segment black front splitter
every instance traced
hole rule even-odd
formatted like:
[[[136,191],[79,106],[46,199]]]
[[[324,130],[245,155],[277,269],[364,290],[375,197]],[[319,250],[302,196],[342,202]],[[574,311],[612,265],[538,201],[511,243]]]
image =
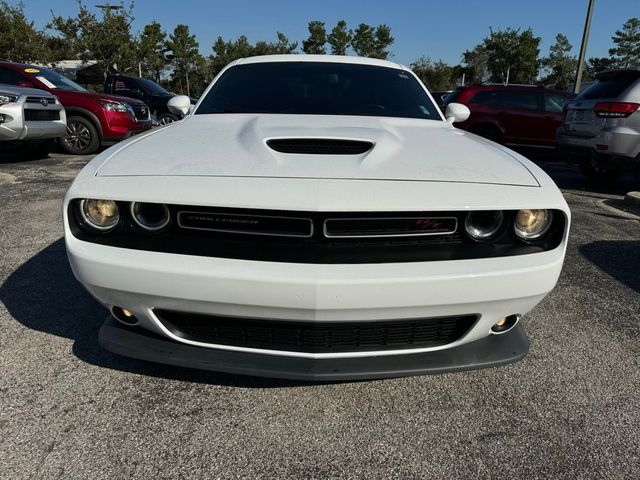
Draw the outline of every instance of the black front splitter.
[[[128,327],[109,317],[102,326],[99,333],[99,343],[105,349],[117,354],[143,360],[192,368],[238,374],[297,380],[318,381],[360,380],[452,372],[500,366],[518,361],[527,356],[529,343],[525,333],[519,325],[503,335],[494,335],[454,348],[423,353],[364,357],[358,358],[311,359],[229,351],[188,345],[171,340],[138,327]]]

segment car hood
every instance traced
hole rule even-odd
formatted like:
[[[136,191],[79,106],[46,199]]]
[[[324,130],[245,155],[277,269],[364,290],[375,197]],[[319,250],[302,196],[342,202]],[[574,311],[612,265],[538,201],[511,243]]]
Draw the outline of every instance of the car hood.
[[[62,90],[60,89],[51,90],[60,98],[71,98],[79,95],[86,99],[91,99],[97,101],[113,101],[127,103],[133,105],[144,105],[144,102],[139,100],[120,96],[101,93],[97,93],[88,91],[84,92]]]
[[[244,114],[214,114],[210,115],[190,115],[180,122],[164,127],[105,152],[108,157],[97,171],[97,176],[208,176],[231,177],[309,178],[458,182],[538,186],[537,181],[514,153],[474,135],[454,128],[444,121],[420,120],[384,117]],[[281,153],[270,148],[266,142],[271,139],[297,139],[302,138],[341,139],[373,142],[373,147],[363,154],[313,154]]]
[[[48,92],[38,89],[26,87],[22,87],[6,84],[0,83],[0,92],[13,94],[18,95],[24,95],[37,96],[50,97],[53,95]]]

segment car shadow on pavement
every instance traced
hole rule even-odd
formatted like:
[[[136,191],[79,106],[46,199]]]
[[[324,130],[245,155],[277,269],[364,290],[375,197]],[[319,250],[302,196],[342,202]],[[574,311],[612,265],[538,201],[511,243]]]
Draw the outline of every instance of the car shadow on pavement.
[[[599,268],[608,274],[613,278],[634,290],[640,293],[640,241],[595,241],[584,245],[579,248],[581,254]]]
[[[226,374],[158,364],[118,356],[104,350],[98,345],[98,331],[108,313],[76,280],[69,266],[63,239],[59,239],[38,253],[14,271],[0,287],[0,300],[14,319],[28,328],[73,340],[73,352],[79,359],[96,366],[145,375],[184,381],[250,388],[262,388],[304,386],[312,383]]]

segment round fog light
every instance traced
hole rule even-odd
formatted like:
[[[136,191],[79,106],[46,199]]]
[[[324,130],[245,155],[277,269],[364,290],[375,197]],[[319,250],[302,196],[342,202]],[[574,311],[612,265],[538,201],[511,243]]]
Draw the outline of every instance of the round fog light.
[[[117,203],[111,200],[93,199],[83,199],[80,203],[79,210],[84,222],[94,229],[101,231],[106,231],[110,230],[116,226],[120,217]]]
[[[514,328],[520,319],[521,315],[517,314],[514,314],[500,319],[493,325],[491,329],[491,333],[496,334],[500,334],[505,333],[509,331]]]
[[[132,202],[130,208],[132,218],[138,227],[148,232],[158,232],[165,228],[170,223],[170,212],[168,208],[165,204],[148,203]]]
[[[518,211],[514,223],[514,228],[515,232],[522,240],[527,241],[535,240],[543,236],[550,229],[552,218],[552,212],[548,210],[536,209],[525,209]]]
[[[123,307],[113,306],[111,311],[114,317],[122,323],[129,325],[136,325],[138,322],[138,320],[134,314],[129,310]]]
[[[497,234],[503,223],[504,216],[502,211],[474,211],[467,213],[464,224],[465,230],[469,236],[476,240],[487,240]]]

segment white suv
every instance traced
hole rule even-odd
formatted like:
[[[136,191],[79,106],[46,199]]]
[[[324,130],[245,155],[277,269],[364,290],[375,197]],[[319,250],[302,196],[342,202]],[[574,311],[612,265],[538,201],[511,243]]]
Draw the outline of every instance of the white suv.
[[[0,142],[12,142],[34,144],[38,145],[41,141],[64,136],[66,132],[66,116],[64,108],[56,97],[47,92],[31,88],[17,87],[12,85],[0,84]]]
[[[640,174],[640,68],[627,68],[603,72],[598,75],[598,80],[567,105],[564,122],[557,132],[558,147],[581,156],[581,167],[584,174],[592,180],[603,181],[614,181],[625,172],[636,171]]]

